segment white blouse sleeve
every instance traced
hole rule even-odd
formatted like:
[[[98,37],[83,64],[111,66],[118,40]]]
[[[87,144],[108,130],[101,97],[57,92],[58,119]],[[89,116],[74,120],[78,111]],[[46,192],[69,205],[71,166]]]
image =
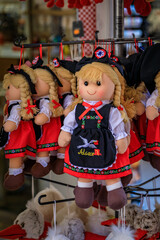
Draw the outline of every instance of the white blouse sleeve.
[[[7,119],[8,122],[8,120],[16,123],[16,127],[18,128],[18,126],[21,120],[20,111],[20,107],[21,109],[20,105],[17,105],[13,106],[11,110],[10,115]]]
[[[65,117],[63,127],[62,125],[61,130],[68,132],[72,134],[73,134],[73,131],[78,125],[75,118],[75,114],[76,106],[73,111],[72,111]]]
[[[111,108],[109,118],[109,127],[116,141],[117,140],[124,138],[128,135],[125,130],[125,125],[123,119],[122,119],[120,111],[116,108]]]
[[[146,103],[146,107],[151,106],[156,107],[154,108],[158,109],[156,105],[155,106],[156,99],[158,96],[158,90],[156,90],[158,89],[154,90],[149,98]]]
[[[73,100],[73,95],[67,95],[64,100],[63,105],[64,110],[65,109],[70,105],[72,104]]]
[[[41,99],[40,102],[40,112],[38,113],[42,113],[44,114],[48,117],[49,121],[48,119],[47,123],[50,122],[50,118],[52,114],[51,109],[50,111],[49,100],[47,99]]]
[[[146,93],[145,92],[143,96],[145,97],[141,100],[141,102],[146,108],[146,103],[150,96],[150,94],[148,90]]]

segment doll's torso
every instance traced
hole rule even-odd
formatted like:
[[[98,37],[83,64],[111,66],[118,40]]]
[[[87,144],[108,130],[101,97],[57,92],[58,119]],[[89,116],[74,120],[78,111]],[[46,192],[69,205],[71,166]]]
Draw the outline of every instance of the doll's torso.
[[[98,110],[100,116],[94,111],[89,111],[80,121],[79,117],[83,114],[86,109],[82,104],[78,104],[76,108],[75,118],[78,125],[73,132],[70,149],[70,162],[76,166],[83,167],[98,169],[105,168],[113,164],[115,160],[116,156],[116,151],[115,140],[109,128],[109,116],[110,108],[113,107],[112,104],[107,104],[102,107]],[[102,120],[101,117],[99,117],[102,116]]]

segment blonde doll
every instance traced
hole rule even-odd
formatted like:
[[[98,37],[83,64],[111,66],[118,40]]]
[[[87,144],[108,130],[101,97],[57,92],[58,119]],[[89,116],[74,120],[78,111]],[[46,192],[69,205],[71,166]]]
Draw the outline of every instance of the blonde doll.
[[[74,99],[76,95],[76,83],[74,73],[75,73],[76,61],[59,60],[58,58],[54,58],[53,60],[53,64],[51,68],[56,75],[63,86],[58,86],[58,89],[59,101],[62,106],[64,110],[63,112],[63,116],[61,116],[61,122],[63,126],[64,116],[67,116],[70,111],[70,106],[74,100]],[[62,174],[63,172],[64,162],[65,148],[59,148],[57,154],[55,151],[51,151],[51,157],[50,155],[52,165],[52,169],[54,173],[58,174]]]
[[[128,118],[120,104],[121,86],[117,75],[110,65],[105,63],[110,63],[106,51],[101,48],[97,48],[91,58],[84,57],[76,66],[77,71],[76,73],[78,90],[78,99],[72,104],[73,110],[66,116],[58,141],[60,146],[64,147],[71,143],[67,148],[65,157],[64,172],[72,175],[78,178],[78,184],[74,191],[76,204],[82,208],[87,208],[91,206],[94,198],[93,183],[92,179],[105,180],[108,194],[107,195],[108,206],[114,209],[119,209],[126,204],[126,196],[122,186],[120,178],[131,174],[130,164],[129,164],[128,141],[127,137],[128,135],[125,131],[124,121],[128,121]]]
[[[36,162],[31,169],[32,175],[37,178],[44,176],[49,173],[51,168],[50,163],[49,152],[55,150],[59,149],[58,142],[58,137],[60,130],[61,124],[60,117],[63,113],[63,109],[59,102],[57,90],[58,88],[58,84],[62,86],[58,79],[49,66],[42,66],[43,61],[40,59],[33,60],[34,64],[33,68],[37,78],[37,81],[35,86],[37,94],[33,95],[34,99],[35,99],[37,108],[39,109],[39,113],[35,117],[34,121],[36,125],[41,126],[42,135],[37,142],[37,149]]]
[[[23,166],[23,158],[26,154],[32,157],[36,156],[36,142],[35,135],[32,122],[33,116],[36,112],[36,109],[32,102],[31,95],[36,93],[34,84],[36,83],[36,79],[34,71],[25,64],[19,69],[15,69],[12,65],[8,71],[10,72],[4,76],[3,85],[4,89],[6,89],[6,95],[7,104],[4,109],[4,123],[1,134],[1,147],[4,147],[5,153],[5,157],[9,159],[9,171],[5,176],[4,183],[4,187],[9,190],[15,190],[19,188],[23,185],[24,181]]]

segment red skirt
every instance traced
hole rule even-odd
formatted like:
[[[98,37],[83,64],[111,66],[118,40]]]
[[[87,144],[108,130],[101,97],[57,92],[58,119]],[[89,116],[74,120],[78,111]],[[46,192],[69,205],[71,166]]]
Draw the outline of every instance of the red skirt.
[[[37,141],[37,152],[51,151],[59,149],[58,142],[58,137],[60,132],[61,124],[60,117],[55,117],[57,118],[50,118],[50,122],[43,125],[42,126],[42,134],[41,138]]]
[[[68,145],[66,149],[65,156],[64,168],[64,172],[69,174],[70,175],[80,178],[94,179],[105,180],[109,179],[120,178],[132,174],[131,169],[129,157],[129,149],[123,154],[117,154],[117,158],[115,163],[110,167],[107,169],[100,170],[88,169],[79,168],[74,166],[70,163],[69,156],[69,149],[70,145]]]
[[[153,120],[148,120],[147,132],[146,137],[146,150],[149,152],[159,156],[160,154],[160,114],[158,117]]]
[[[137,119],[134,121],[137,129],[137,133],[135,134],[138,134],[138,138],[139,138],[141,143],[144,149],[146,146],[146,140],[147,126],[147,122],[146,113],[144,112],[141,116],[137,116]]]
[[[9,159],[12,158],[20,157],[24,157],[26,155],[24,154],[35,157],[36,155],[36,140],[35,133],[33,127],[32,121],[21,121],[18,126],[18,128],[10,133],[8,142],[5,147],[4,149],[5,151],[5,157]]]
[[[131,139],[129,147],[129,154],[130,164],[132,164],[142,159],[144,156],[143,148],[136,135],[134,131],[132,130],[130,131]]]

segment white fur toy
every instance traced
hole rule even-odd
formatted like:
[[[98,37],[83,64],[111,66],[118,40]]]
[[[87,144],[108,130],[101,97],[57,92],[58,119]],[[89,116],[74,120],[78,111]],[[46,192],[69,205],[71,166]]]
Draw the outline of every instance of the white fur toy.
[[[48,235],[46,239],[44,240],[70,240],[70,239],[60,233],[61,232],[59,228],[56,228],[56,230],[51,228],[49,228],[48,232],[47,236]]]
[[[129,228],[131,227],[122,227],[118,228],[116,225],[112,225],[111,228],[111,232],[106,239],[107,240],[132,240],[136,239],[134,237],[134,231]]]

